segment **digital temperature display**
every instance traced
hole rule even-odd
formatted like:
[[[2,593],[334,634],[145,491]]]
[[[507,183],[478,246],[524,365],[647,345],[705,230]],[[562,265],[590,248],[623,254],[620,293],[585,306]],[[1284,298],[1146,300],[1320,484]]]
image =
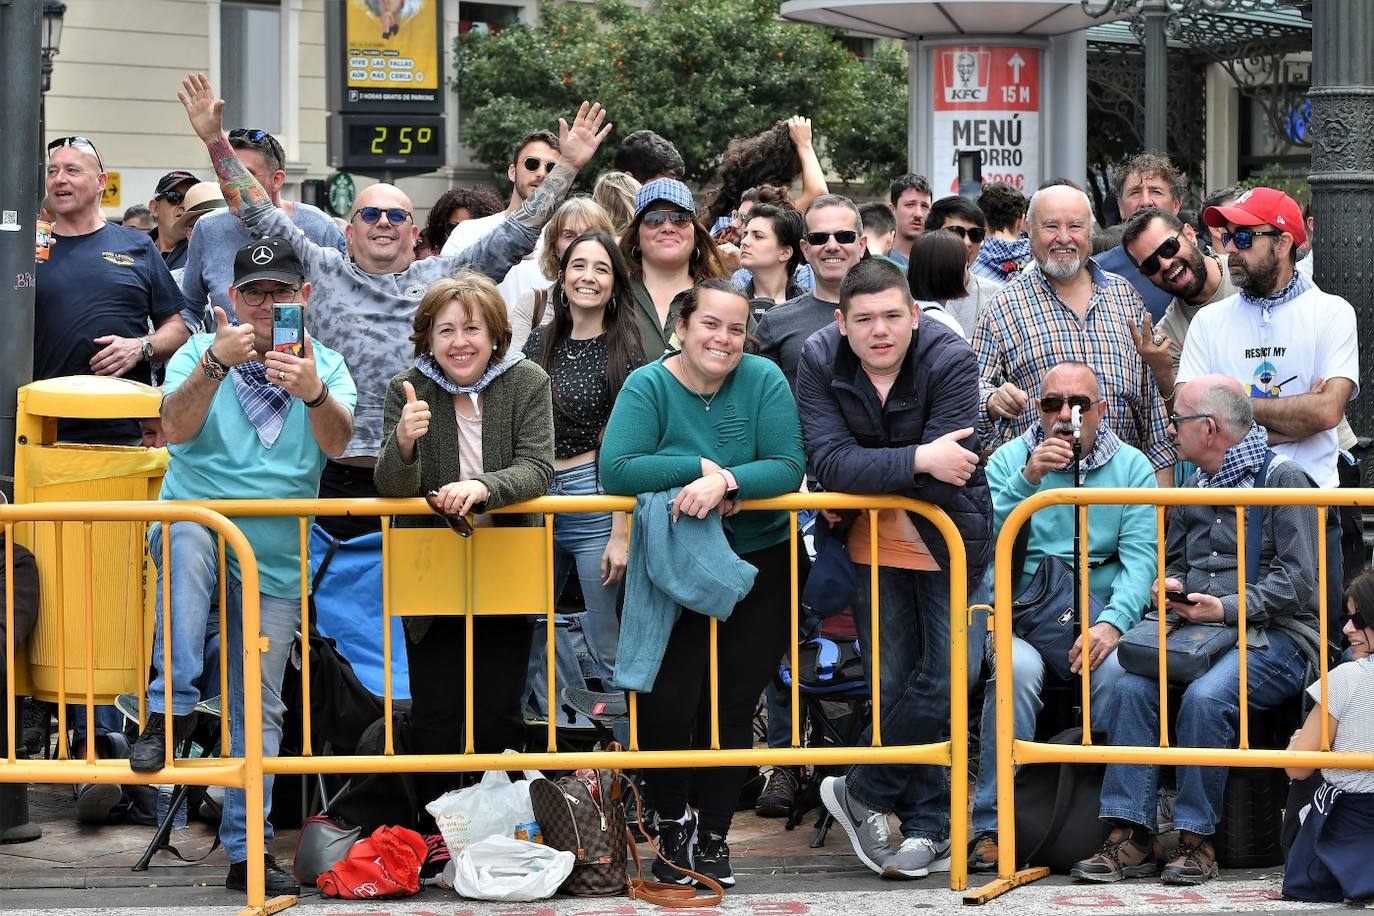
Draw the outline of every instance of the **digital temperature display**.
[[[331,115],[331,133],[335,141],[331,146],[331,164],[338,168],[354,170],[367,174],[371,171],[409,172],[414,173],[436,170],[444,166],[444,122],[441,116],[343,115]]]

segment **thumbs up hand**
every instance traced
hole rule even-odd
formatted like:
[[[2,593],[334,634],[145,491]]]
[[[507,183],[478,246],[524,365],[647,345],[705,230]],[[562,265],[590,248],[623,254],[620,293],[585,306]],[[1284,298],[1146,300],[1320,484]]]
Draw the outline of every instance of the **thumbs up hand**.
[[[428,403],[419,399],[412,384],[408,381],[403,381],[406,401],[396,428],[396,437],[403,456],[407,461],[413,460],[413,448],[416,441],[428,434],[431,415]]]
[[[979,455],[962,445],[961,441],[973,435],[973,428],[964,428],[946,434],[929,443],[923,443],[917,447],[914,460],[914,472],[930,475],[943,482],[960,486],[967,482],[978,465]]]
[[[231,324],[223,308],[215,305],[213,311],[216,323],[215,339],[211,347],[216,358],[227,367],[233,367],[258,358],[255,346],[255,330],[251,323]]]

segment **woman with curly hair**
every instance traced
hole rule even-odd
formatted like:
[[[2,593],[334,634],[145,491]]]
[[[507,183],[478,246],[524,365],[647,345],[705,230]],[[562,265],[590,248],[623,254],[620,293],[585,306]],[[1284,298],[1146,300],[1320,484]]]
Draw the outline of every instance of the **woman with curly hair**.
[[[467,220],[489,216],[502,210],[504,206],[494,190],[485,186],[448,190],[438,198],[432,207],[422,233],[423,242],[433,254],[440,252],[453,227]]]
[[[809,118],[796,116],[780,122],[758,136],[731,141],[718,172],[720,184],[712,199],[709,215],[714,219],[731,215],[732,211],[739,209],[747,191],[765,184],[789,186],[800,173],[802,180],[802,193],[792,205],[803,211],[812,200],[828,191],[822,168],[813,147],[811,122]]]

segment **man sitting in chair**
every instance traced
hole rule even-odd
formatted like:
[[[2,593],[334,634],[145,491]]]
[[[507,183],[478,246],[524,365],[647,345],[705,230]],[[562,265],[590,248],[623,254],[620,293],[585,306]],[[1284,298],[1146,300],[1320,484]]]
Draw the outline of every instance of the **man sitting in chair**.
[[[1142,452],[1125,443],[1102,422],[1108,408],[1093,367],[1078,361],[1064,361],[1051,368],[1040,381],[1039,424],[994,451],[986,471],[994,509],[994,530],[999,530],[1012,510],[1025,499],[1046,489],[1073,487],[1073,412],[1080,413],[1080,487],[1141,488],[1156,486],[1154,470]],[[1089,590],[1104,608],[1091,625],[1087,663],[1091,688],[1090,721],[1095,730],[1106,730],[1113,706],[1108,700],[1122,672],[1114,651],[1121,634],[1138,622],[1149,599],[1158,548],[1153,506],[1099,505],[1090,507],[1086,529]],[[982,718],[981,756],[972,821],[974,844],[968,867],[977,872],[998,868],[995,686],[998,664],[989,644],[988,661],[993,676],[986,689]],[[1063,681],[1031,643],[1013,634],[1011,657],[1015,738],[1032,741],[1048,683],[1077,684],[1076,679]],[[1074,507],[1062,505],[1036,511],[1021,530],[1025,538],[1024,560],[1013,579],[1013,596],[1022,593],[1046,557],[1057,557],[1074,566]],[[1084,671],[1082,640],[1079,636],[1055,666],[1076,676]]]

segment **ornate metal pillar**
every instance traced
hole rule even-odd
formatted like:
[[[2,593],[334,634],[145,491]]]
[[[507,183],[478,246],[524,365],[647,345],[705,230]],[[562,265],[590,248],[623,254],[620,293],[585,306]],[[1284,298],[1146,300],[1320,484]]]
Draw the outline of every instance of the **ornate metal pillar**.
[[[1145,0],[1140,12],[1143,28],[1142,41],[1145,60],[1145,105],[1144,146],[1145,150],[1168,153],[1167,123],[1168,107],[1168,60],[1167,27],[1171,11],[1166,0]]]
[[[1322,289],[1345,298],[1355,309],[1362,341],[1374,332],[1374,95],[1374,4],[1366,0],[1322,0],[1312,4],[1312,130],[1313,141],[1310,183],[1315,224],[1314,255],[1315,280]],[[1362,346],[1360,394],[1349,406],[1348,417],[1358,436],[1374,435],[1374,357]],[[1374,485],[1374,461],[1364,461],[1364,485]]]

